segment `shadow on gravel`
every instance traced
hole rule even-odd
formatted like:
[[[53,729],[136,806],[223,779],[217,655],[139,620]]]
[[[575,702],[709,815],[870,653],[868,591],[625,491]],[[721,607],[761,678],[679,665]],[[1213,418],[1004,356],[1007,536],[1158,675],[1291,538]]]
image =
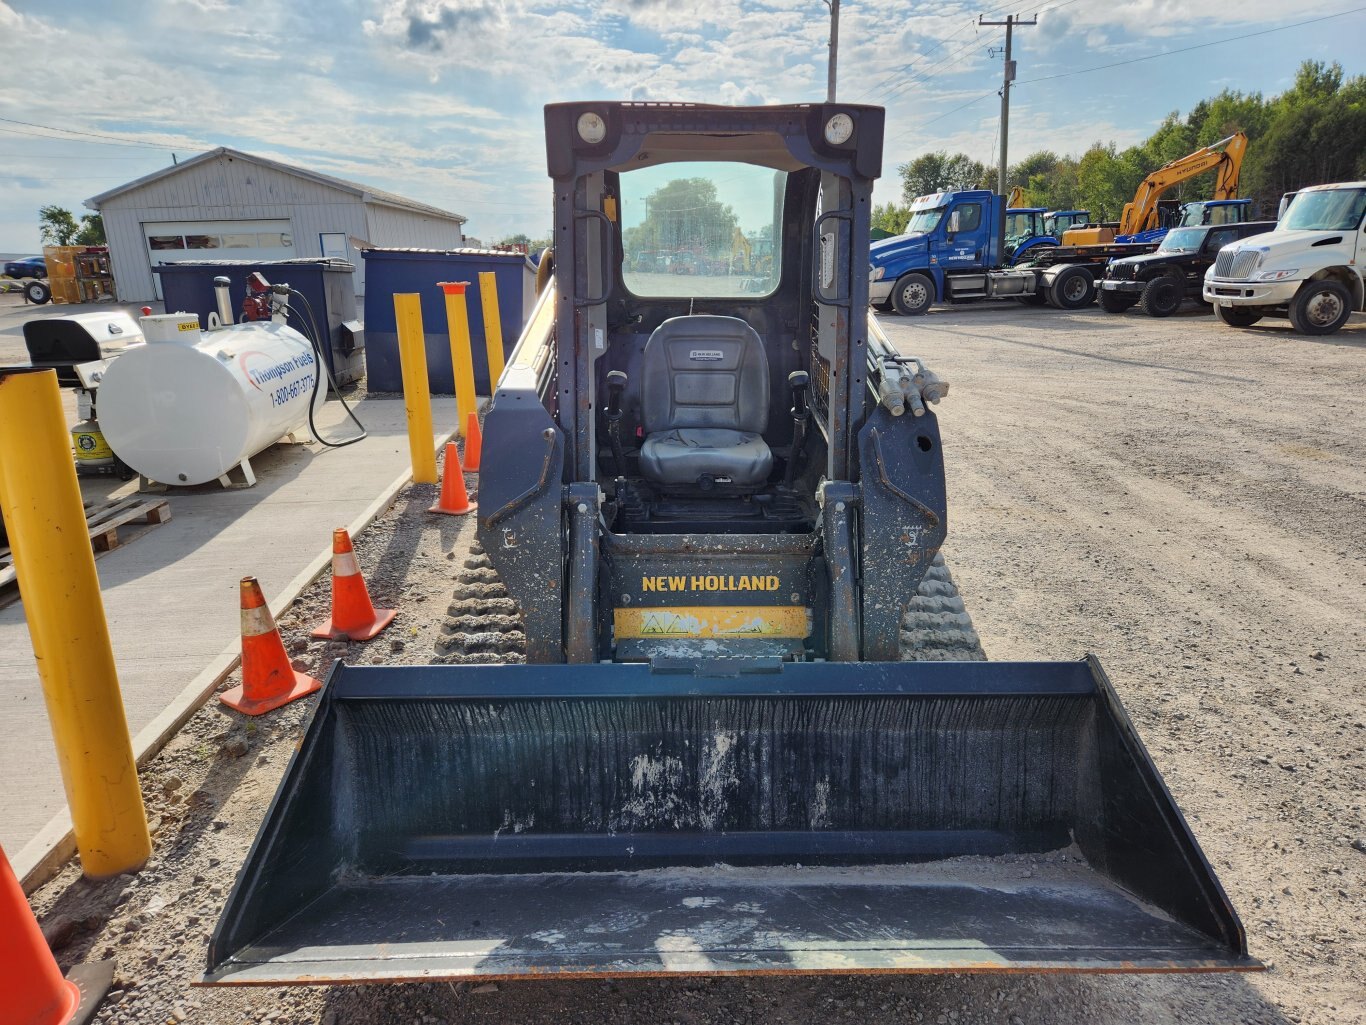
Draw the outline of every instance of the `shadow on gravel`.
[[[978,339],[994,343],[1015,346],[1121,365],[1160,370],[1202,378],[1242,384],[1253,384],[1255,379],[1205,371],[1192,368],[1114,356],[1109,356],[1094,352],[1016,339],[965,331],[957,331],[943,327],[936,327],[937,333],[953,336]],[[1114,329],[1124,329],[1124,324],[1117,324]]]
[[[1304,343],[1343,348],[1366,349],[1366,321],[1353,321],[1335,334],[1323,336],[1302,335],[1294,332],[1285,319],[1269,319],[1249,327],[1238,329],[1246,335],[1272,339],[1289,343]]]
[[[153,855],[140,873],[93,881],[78,876],[58,895],[43,920],[48,927],[64,918],[77,924],[67,945],[55,944],[63,968],[90,958],[91,950],[101,938],[114,943],[104,926],[144,883],[153,884],[158,876],[182,870],[185,862],[200,857],[197,847],[203,836],[219,831],[219,813],[255,763],[257,754],[279,734],[298,733],[297,715],[269,720],[248,720],[233,713],[225,713],[221,730],[204,739],[196,753],[209,764],[205,782],[159,816],[152,810],[161,801],[148,792],[162,773],[145,767],[140,769],[145,799],[149,806],[149,822],[162,821],[153,831]],[[218,858],[207,858],[204,870],[216,868],[220,863]]]
[[[1172,975],[1117,976],[962,974],[876,977],[812,976],[604,981],[532,981],[478,985],[452,983],[335,988],[327,991],[322,1021],[339,1025],[387,1025],[391,1022],[464,1023],[517,1023],[521,1025],[632,1025],[730,1023],[817,1025],[852,1020],[861,1025],[901,1025],[924,1022],[957,1025],[1043,1025],[1121,1022],[1132,1025],[1290,1025],[1290,1021],[1240,976]]]

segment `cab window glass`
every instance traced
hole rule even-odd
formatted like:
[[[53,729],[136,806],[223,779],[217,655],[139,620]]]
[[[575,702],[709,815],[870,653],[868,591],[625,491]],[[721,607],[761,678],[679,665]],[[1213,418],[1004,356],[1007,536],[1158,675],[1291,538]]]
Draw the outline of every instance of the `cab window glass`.
[[[950,234],[974,231],[979,227],[981,220],[981,203],[966,203],[954,208],[950,214],[947,230]]]
[[[620,175],[624,285],[634,294],[655,297],[751,296],[771,293],[777,287],[781,262],[781,219],[786,173],[751,164],[732,162],[675,162],[637,169]]]
[[[1211,231],[1205,247],[1207,252],[1216,253],[1223,247],[1238,239],[1240,234],[1235,228]]]

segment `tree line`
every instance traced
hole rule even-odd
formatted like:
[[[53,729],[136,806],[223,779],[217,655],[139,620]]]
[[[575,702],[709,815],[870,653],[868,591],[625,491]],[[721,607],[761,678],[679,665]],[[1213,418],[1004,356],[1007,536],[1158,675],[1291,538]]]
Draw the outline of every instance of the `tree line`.
[[[87,246],[106,245],[106,239],[101,215],[97,213],[83,215],[79,220],[67,209],[54,204],[41,207],[39,212],[40,236],[43,246]]]
[[[1366,178],[1366,75],[1345,78],[1341,64],[1307,60],[1300,65],[1293,86],[1275,97],[1225,90],[1194,105],[1184,118],[1173,111],[1143,143],[1119,151],[1115,145],[1097,142],[1079,157],[1061,156],[1049,150],[1035,151],[1007,169],[1007,188],[1021,186],[1027,204],[1052,210],[1089,209],[1093,220],[1116,220],[1144,177],[1161,166],[1242,130],[1250,140],[1241,172],[1240,196],[1254,200],[1254,215],[1274,219],[1281,194],[1309,185]],[[996,189],[997,170],[963,154],[927,153],[899,167],[903,202],[877,205],[873,225],[899,234],[909,217],[909,204],[915,197],[939,191],[980,188]],[[1208,172],[1169,191],[1167,198],[1190,201],[1211,197],[1215,172]]]

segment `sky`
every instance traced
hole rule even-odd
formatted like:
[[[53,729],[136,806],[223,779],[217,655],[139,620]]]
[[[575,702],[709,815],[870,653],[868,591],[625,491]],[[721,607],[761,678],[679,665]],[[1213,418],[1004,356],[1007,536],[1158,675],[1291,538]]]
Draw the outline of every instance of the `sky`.
[[[736,103],[790,103],[824,99],[829,13],[821,0],[326,0],[0,0],[0,253],[38,252],[37,209],[52,202],[82,214],[86,198],[222,144],[391,191],[467,216],[466,233],[489,243],[515,233],[548,236],[552,209],[542,137],[542,105],[574,99],[631,99]],[[978,17],[1037,16],[1037,24],[1014,32],[1019,83],[1012,93],[1008,154],[1014,160],[1040,148],[1078,154],[1096,140],[1127,146],[1147,136],[1164,117],[1224,88],[1272,95],[1288,87],[1302,59],[1339,60],[1349,75],[1366,72],[1366,9],[1360,0],[1041,0],[1034,7],[909,0],[843,0],[840,33],[838,97],[888,108],[881,201],[899,198],[896,166],[926,151],[946,149],[994,164],[997,148],[1003,29],[977,26]],[[1188,47],[1201,48],[1110,68],[1090,69]]]

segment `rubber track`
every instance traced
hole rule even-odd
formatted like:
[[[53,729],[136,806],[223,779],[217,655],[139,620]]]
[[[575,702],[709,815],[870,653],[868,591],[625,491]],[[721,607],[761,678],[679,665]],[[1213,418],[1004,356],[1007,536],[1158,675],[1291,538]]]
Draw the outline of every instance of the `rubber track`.
[[[457,576],[458,586],[436,645],[437,662],[460,664],[512,663],[525,661],[525,638],[517,608],[481,546],[473,544]],[[987,657],[941,553],[936,555],[902,623],[899,642],[901,661],[984,661]]]
[[[899,640],[899,655],[901,661],[986,661],[986,656],[967,610],[941,554],[937,554],[902,622]]]
[[[436,662],[451,664],[519,663],[525,661],[525,636],[516,604],[509,594],[488,557],[478,543],[474,543],[463,560],[457,576],[457,586],[436,644]]]

